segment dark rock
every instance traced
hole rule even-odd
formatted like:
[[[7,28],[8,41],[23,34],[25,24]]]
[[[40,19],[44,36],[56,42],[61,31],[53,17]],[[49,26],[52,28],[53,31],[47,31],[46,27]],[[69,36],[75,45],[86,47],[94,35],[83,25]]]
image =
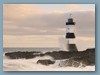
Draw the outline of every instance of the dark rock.
[[[84,51],[81,51],[72,52],[64,51],[58,51],[48,52],[44,54],[47,55],[51,56],[56,60],[65,59],[73,57],[80,58],[90,56],[90,58],[92,54],[93,57],[91,58],[95,59],[93,58],[95,55],[95,49],[88,49]]]
[[[56,61],[52,61],[48,59],[49,60],[46,59],[44,60],[38,60],[37,63],[38,65],[39,63],[43,65],[48,65],[56,63],[54,62]]]
[[[72,66],[72,60],[67,59],[67,60],[60,61],[59,66],[62,67]]]
[[[73,60],[72,66],[75,67],[79,67],[80,66],[80,62],[74,61]]]
[[[9,57],[11,59],[18,59],[23,58],[28,59],[33,58],[37,56],[39,56],[40,52],[34,52],[36,51],[32,52],[22,52],[18,51],[20,52],[11,52],[5,53],[5,56]]]
[[[88,65],[94,65],[95,63],[95,50],[93,49],[87,49],[86,51],[80,52],[79,56],[77,57],[73,57],[73,60],[80,62],[83,64]]]
[[[68,60],[61,61],[59,64],[60,67],[69,67],[67,66],[73,67],[71,66],[75,67],[79,67],[80,66],[80,62],[75,61],[71,59],[66,59]]]
[[[74,64],[75,64],[79,65],[77,64],[79,63],[75,63],[78,62],[86,65],[95,65],[95,48],[90,48],[92,49],[89,49],[82,51],[69,52],[67,51],[56,51],[43,53],[34,51],[30,52],[11,52],[5,53],[5,56],[9,57],[11,59],[18,59],[22,58],[29,59],[34,58],[38,56],[42,57],[43,56],[49,56],[53,57],[54,60],[59,60],[66,59],[70,59],[66,61],[68,66],[68,64],[71,65],[72,65],[72,62],[74,62]],[[46,60],[48,61],[44,60],[45,63],[43,64],[49,64],[50,62],[50,60]],[[42,59],[41,63],[43,61]],[[75,62],[73,61],[75,61],[77,62]]]
[[[69,65],[69,66],[72,65],[72,62],[75,62],[74,64],[77,62],[78,64],[77,65],[80,63],[84,64],[84,65],[95,65],[95,48],[88,49],[84,51],[68,52],[67,51],[54,51],[54,52],[47,52],[47,53],[45,53],[45,55],[48,55],[54,58],[55,60],[70,59],[66,61],[68,63],[66,65],[68,66]],[[78,62],[80,62],[78,63]],[[75,61],[76,61],[76,62]]]

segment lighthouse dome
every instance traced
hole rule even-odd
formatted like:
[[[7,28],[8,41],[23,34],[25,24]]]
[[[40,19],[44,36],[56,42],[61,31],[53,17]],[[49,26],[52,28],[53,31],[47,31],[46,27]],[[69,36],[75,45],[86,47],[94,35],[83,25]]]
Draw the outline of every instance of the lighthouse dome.
[[[72,20],[74,19],[70,18],[69,17],[68,22],[72,23],[74,21]]]
[[[75,25],[75,22],[73,22],[73,18],[69,18],[68,21],[67,23],[66,21],[66,25]]]

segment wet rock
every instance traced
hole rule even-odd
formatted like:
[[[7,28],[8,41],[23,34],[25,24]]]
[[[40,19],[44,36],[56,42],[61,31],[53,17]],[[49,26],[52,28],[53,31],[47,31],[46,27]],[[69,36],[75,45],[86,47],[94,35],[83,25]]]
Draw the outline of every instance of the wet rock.
[[[79,62],[80,63],[87,65],[95,65],[95,48],[90,48],[92,49],[87,49],[83,51],[76,51],[74,52],[70,51],[72,52],[64,51],[56,51],[43,53],[34,51],[30,52],[11,52],[5,53],[5,56],[9,57],[11,59],[18,59],[22,58],[29,59],[34,58],[38,56],[42,57],[45,56],[50,56],[55,60],[60,60],[69,59],[65,61],[67,62],[63,61],[62,62],[63,64],[59,64],[62,66],[64,64],[64,66],[72,66],[72,64],[75,64],[75,66],[78,66]],[[48,61],[46,60],[42,60],[44,61],[43,64],[50,64],[48,63],[52,64],[52,63],[49,59]],[[42,64],[42,61],[38,61],[41,62]]]
[[[60,61],[59,66],[62,67],[72,66],[72,62],[68,60],[62,60],[64,61]]]
[[[69,59],[67,60],[66,61],[66,65],[70,66],[71,65],[73,64],[71,63],[75,61],[86,65],[95,65],[95,48],[90,48],[92,49],[88,49],[83,51],[69,52],[65,51],[60,51],[48,52],[44,54],[47,55],[48,55],[52,57],[56,60]],[[63,63],[64,65],[64,62]]]
[[[47,59],[49,60],[46,59],[44,60],[38,60],[37,63],[38,65],[39,63],[43,65],[47,65],[54,64],[56,62],[51,60]]]
[[[74,61],[73,60],[72,66],[75,67],[79,67],[80,66],[80,62]]]
[[[60,67],[79,67],[80,66],[80,62],[75,61],[71,59],[69,59],[67,60],[61,61],[59,64]]]
[[[28,59],[35,58],[33,57],[39,56],[40,52],[34,52],[36,51],[32,52],[22,52],[18,51],[20,52],[11,52],[5,53],[5,56],[9,57],[11,59],[19,59],[23,58]]]

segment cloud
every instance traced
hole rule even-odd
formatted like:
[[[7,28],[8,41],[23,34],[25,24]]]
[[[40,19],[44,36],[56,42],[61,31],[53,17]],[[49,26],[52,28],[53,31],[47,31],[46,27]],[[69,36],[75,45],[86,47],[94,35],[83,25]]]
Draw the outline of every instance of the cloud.
[[[38,6],[33,4],[26,5],[22,4],[4,4],[3,7],[3,32],[4,38],[3,36],[4,47],[24,47],[22,46],[31,47],[40,47],[38,46],[45,47],[58,47],[59,45],[58,41],[60,37],[63,37],[65,40],[66,29],[66,25],[65,25],[69,17],[69,13],[67,12],[66,14],[64,11],[60,10],[56,10],[48,13],[47,11],[42,10],[38,9]],[[83,44],[86,44],[86,48],[90,46],[94,47],[95,31],[95,10],[83,10],[79,11],[79,9],[82,7],[79,5],[68,5],[70,6],[65,6],[71,8],[71,9],[76,11],[72,12],[72,16],[76,24],[75,28],[76,32],[75,34],[77,38],[75,39],[79,41],[82,41],[83,39]],[[81,47],[79,43],[78,44],[79,46],[77,47]],[[78,11],[75,10],[77,9]]]
[[[4,35],[65,35],[66,31],[66,27],[65,23],[66,23],[68,16],[69,18],[69,13],[64,13],[62,14],[44,14],[32,16],[33,15],[23,18],[24,19],[19,19],[15,20],[17,19],[5,20],[5,18],[3,22],[4,26],[3,24],[4,28],[3,29]],[[73,12],[72,15],[73,13],[72,17],[74,18],[74,22],[76,22],[76,35],[79,36],[95,36],[95,12],[91,11],[86,11],[88,12],[82,11],[78,12]]]
[[[64,6],[67,8],[72,9],[80,9],[82,7],[78,4],[68,4]]]
[[[17,19],[18,17],[18,19],[22,18],[35,14],[41,14],[45,12],[43,10],[39,10],[36,4],[3,4],[3,12],[4,16],[3,14],[5,20],[5,18],[11,19],[9,18],[13,19]]]
[[[86,11],[86,9],[85,9],[79,4],[69,4],[65,5],[65,6],[68,11],[68,12],[72,12],[81,11]]]
[[[62,48],[60,49],[66,48],[66,43],[67,41],[64,36],[60,35],[36,35],[22,36],[17,36],[7,35],[3,35],[3,47],[57,47]],[[87,37],[77,37],[75,41],[76,41],[77,48],[81,51],[82,50],[84,50],[88,48],[92,48],[95,47],[95,38],[91,37],[93,38]]]
[[[60,36],[52,35],[54,36],[50,35],[52,36],[48,35],[45,36],[39,35],[25,36],[14,36],[8,35],[4,35],[3,38],[3,46],[6,47],[58,47],[59,46],[58,41],[58,37]]]
[[[60,10],[56,10],[49,13],[56,14],[64,14],[65,12]]]
[[[83,11],[87,12],[85,11],[95,11],[95,6],[94,4],[90,4],[90,7],[89,5],[86,7],[82,6],[85,4],[66,4],[65,6],[69,13],[70,12],[74,12]],[[94,6],[94,8],[91,8],[91,5]]]
[[[66,13],[61,10],[56,10],[49,13],[47,13],[43,10],[41,10],[37,7],[39,6],[35,4],[4,4],[3,7],[3,34],[6,35],[17,35],[15,36],[20,35],[65,35],[66,33],[66,26],[65,24],[69,16],[69,13]],[[90,36],[94,37],[95,35],[95,11],[91,10],[86,10],[84,11],[80,11],[72,12],[73,15],[71,16],[73,17],[75,22],[76,22],[76,35],[79,36],[87,36],[92,37]],[[83,7],[79,5],[81,4],[69,4],[65,5],[66,7],[76,9],[82,8]]]

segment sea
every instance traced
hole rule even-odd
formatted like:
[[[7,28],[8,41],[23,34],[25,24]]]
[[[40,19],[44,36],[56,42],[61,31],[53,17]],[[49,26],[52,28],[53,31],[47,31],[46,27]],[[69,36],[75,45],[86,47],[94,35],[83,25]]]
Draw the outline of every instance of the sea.
[[[95,66],[90,66],[82,67],[81,65],[78,67],[70,66],[72,67],[66,67],[64,66],[62,67],[58,65],[61,61],[62,60],[56,60],[56,62],[55,63],[51,65],[47,65],[37,64],[37,61],[40,59],[47,59],[54,60],[52,57],[48,56],[41,57],[37,57],[30,59],[20,58],[22,59],[11,59],[5,56],[5,53],[10,52],[14,52],[23,51],[21,52],[30,51],[28,52],[33,51],[39,51],[43,53],[48,52],[56,51],[60,51],[63,49],[57,48],[3,48],[3,52],[4,50],[3,55],[3,71],[95,71]]]

